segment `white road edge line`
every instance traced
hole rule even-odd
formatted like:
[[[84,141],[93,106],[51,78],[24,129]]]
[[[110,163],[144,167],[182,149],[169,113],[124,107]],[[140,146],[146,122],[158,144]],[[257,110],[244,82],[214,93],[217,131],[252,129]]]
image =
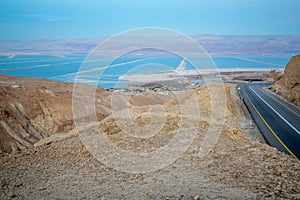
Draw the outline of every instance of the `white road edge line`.
[[[259,95],[250,87],[252,86],[249,86],[249,89],[253,91],[257,97],[258,97],[270,108],[285,122],[294,130],[300,135],[300,131],[298,130],[291,124],[281,115],[270,105]]]

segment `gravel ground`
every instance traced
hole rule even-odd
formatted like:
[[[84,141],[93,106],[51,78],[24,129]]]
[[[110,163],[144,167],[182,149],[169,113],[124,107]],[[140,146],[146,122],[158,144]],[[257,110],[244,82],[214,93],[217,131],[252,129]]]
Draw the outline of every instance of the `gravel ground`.
[[[93,198],[114,199],[191,199],[199,197],[201,199],[233,199],[272,198],[300,199],[300,164],[292,158],[264,144],[248,141],[237,133],[228,134],[224,133],[212,152],[207,157],[199,159],[197,149],[199,140],[195,139],[189,150],[180,158],[166,168],[153,172],[136,174],[117,171],[104,165],[93,157],[82,144],[79,137],[73,137],[66,140],[31,149],[15,154],[1,155],[0,188],[1,199],[9,199],[13,198],[22,199],[89,199]]]

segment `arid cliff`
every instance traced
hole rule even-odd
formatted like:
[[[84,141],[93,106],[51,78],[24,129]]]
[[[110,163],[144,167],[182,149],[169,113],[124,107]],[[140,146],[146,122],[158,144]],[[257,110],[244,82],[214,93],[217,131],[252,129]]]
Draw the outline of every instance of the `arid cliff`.
[[[300,105],[300,55],[295,55],[297,56],[292,57],[288,64],[287,64],[283,75],[281,76],[277,76],[275,79],[275,83],[272,87],[271,89],[282,95],[290,101],[297,105]]]
[[[1,152],[12,152],[30,147],[31,145],[40,140],[53,134],[63,132],[67,132],[74,128],[74,124],[72,112],[72,84],[53,81],[42,79],[33,79],[14,77],[1,75],[0,80],[0,145]],[[107,96],[105,90],[99,88],[99,93],[101,90],[101,95]]]

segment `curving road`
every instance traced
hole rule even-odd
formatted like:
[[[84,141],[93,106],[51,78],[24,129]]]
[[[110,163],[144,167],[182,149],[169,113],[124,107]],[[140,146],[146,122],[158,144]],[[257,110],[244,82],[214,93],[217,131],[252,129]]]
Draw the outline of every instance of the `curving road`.
[[[279,150],[290,154],[298,160],[300,159],[300,111],[297,107],[290,104],[268,91],[262,88],[263,87],[269,85],[269,83],[250,83],[238,86],[240,94],[243,100],[251,114],[258,127],[269,145],[275,147]]]

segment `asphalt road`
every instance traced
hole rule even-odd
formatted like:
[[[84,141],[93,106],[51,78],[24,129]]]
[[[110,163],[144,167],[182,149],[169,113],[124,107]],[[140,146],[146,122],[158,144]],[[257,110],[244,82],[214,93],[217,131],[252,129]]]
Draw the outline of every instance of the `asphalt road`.
[[[258,127],[269,145],[275,147],[279,150],[290,154],[298,160],[300,159],[300,111],[297,107],[292,105],[281,98],[262,88],[263,87],[268,85],[268,83],[247,83],[249,84],[238,85],[240,94]]]

